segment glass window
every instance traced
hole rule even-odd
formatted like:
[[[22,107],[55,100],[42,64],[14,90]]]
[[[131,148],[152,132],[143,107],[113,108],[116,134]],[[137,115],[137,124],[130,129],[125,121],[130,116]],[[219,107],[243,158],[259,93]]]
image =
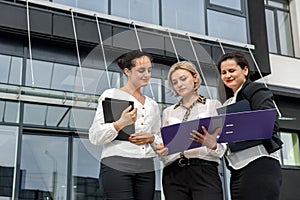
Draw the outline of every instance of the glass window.
[[[108,5],[107,0],[88,0],[52,0],[53,2],[62,4],[67,5],[78,8],[80,8],[88,10],[100,12],[105,13],[107,13],[108,7]]]
[[[78,129],[89,129],[93,121],[95,114],[95,110],[91,110],[83,109],[72,108],[70,118],[70,127]]]
[[[115,78],[119,78],[119,73],[110,72],[106,73],[106,71],[97,69],[87,68],[82,68],[83,79],[84,87],[84,93],[95,94],[101,94],[104,90],[109,88],[108,79],[109,78],[111,85],[114,84],[112,83]],[[80,74],[78,69],[77,75],[75,79],[74,90],[76,92],[83,92],[81,75]],[[109,76],[108,78],[106,77]]]
[[[108,4],[107,0],[87,0],[76,0],[77,4],[77,7],[80,8],[93,11],[104,13],[108,14]]]
[[[72,199],[102,199],[101,193],[99,190],[99,185],[98,180],[100,168],[100,161],[99,161],[102,149],[101,145],[97,146],[91,144],[87,138],[80,137],[82,138],[74,138],[73,143],[73,147],[72,182],[73,189],[72,194]]]
[[[22,60],[21,58],[3,55],[0,54],[0,67],[1,65],[0,82],[3,83],[7,83],[20,85],[21,83],[22,65]]]
[[[274,15],[273,11],[269,10],[266,10],[266,23],[268,39],[269,52],[277,53],[277,44],[276,37],[275,24]]]
[[[162,84],[161,83],[161,79],[153,78],[151,78],[149,83],[146,87],[142,88],[142,93],[147,96],[155,100],[156,101],[161,102],[162,100],[162,92],[161,88]]]
[[[26,124],[45,125],[46,121],[45,122],[46,112],[47,106],[46,105],[30,104],[24,104],[24,119],[23,119],[25,124]]]
[[[280,46],[281,50],[281,54],[286,55],[293,55],[293,50],[292,35],[291,31],[289,13],[280,11],[279,10],[277,14],[278,20],[278,26]]]
[[[27,61],[26,78],[25,84],[28,86],[32,86],[32,75],[34,79],[34,86],[37,87],[46,88],[50,88],[51,83],[51,79],[53,70],[53,63],[49,62],[34,60],[32,60],[32,68],[33,74],[31,71],[30,62],[29,58]]]
[[[40,136],[36,135],[23,135],[22,141],[21,160],[21,175],[20,179],[21,187],[20,193],[19,195],[20,199],[59,199],[66,200],[67,190],[68,148],[68,138],[66,137]]]
[[[267,0],[267,4],[273,7],[284,9],[288,9],[287,0]]]
[[[5,102],[4,111],[4,120],[5,122],[18,123],[19,121],[19,108],[20,110],[19,104],[20,106],[19,102],[11,102],[7,101]]]
[[[126,18],[145,22],[155,24],[159,24],[159,17],[158,0],[146,0],[148,1],[142,0],[111,0],[111,15],[114,15]]]
[[[266,2],[265,0],[266,18],[268,38],[269,51],[273,53],[278,53],[278,54],[290,56],[294,56],[294,50],[292,38],[292,34],[290,17],[289,10],[289,2],[285,0],[279,0],[273,1],[267,0]]]
[[[282,157],[284,166],[285,165],[300,166],[299,139],[298,134],[294,133],[289,133],[281,132],[280,136],[284,143],[282,151]]]
[[[188,3],[184,1],[180,0],[162,0],[162,25],[164,26],[196,33],[205,34],[205,19],[204,0],[193,0]]]
[[[165,103],[172,104],[173,104],[177,103],[180,99],[180,97],[175,96],[175,94],[171,88],[170,86],[169,88],[168,82],[166,79],[165,81],[164,93],[165,97]]]
[[[12,199],[13,184],[14,176],[15,162],[16,152],[16,148],[18,131],[18,127],[8,126],[0,126],[0,139],[1,137],[0,144],[0,199]]]
[[[56,63],[44,61],[37,60],[33,60],[33,68],[34,86],[40,88],[49,88],[66,91],[82,92],[92,94],[101,94],[105,89],[109,88],[107,74],[105,70],[96,69],[92,68],[82,67],[82,71],[83,79],[81,75],[79,68],[75,66]],[[32,86],[32,75],[30,65],[30,61],[27,59],[26,81],[25,82],[26,86]],[[111,86],[118,84],[119,77],[119,73],[109,71],[108,74]],[[84,84],[84,92],[83,90],[82,79]]]
[[[51,82],[51,88],[54,89],[69,91],[72,91],[74,87],[75,79],[76,72],[78,67],[67,65],[55,63],[54,66],[53,74]]]
[[[212,10],[208,10],[207,12],[208,24],[208,35],[216,37],[244,43],[247,43],[247,31],[246,18],[244,18],[224,13],[218,12]]]
[[[49,106],[48,106],[47,105],[46,123],[47,126],[65,127],[69,126],[68,125],[69,119],[69,115],[70,111],[68,107]]]
[[[241,0],[210,0],[210,3],[221,6],[226,7],[232,9],[239,10],[243,9],[241,7]]]
[[[4,119],[3,114],[4,116],[4,113],[5,101],[0,101],[0,121],[3,121]]]

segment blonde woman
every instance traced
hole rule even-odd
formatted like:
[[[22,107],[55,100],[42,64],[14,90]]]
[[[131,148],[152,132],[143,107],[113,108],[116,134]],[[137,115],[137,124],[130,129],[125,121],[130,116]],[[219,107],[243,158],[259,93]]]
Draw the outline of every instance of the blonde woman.
[[[221,158],[225,151],[225,146],[216,143],[216,139],[217,129],[213,135],[208,133],[205,127],[203,127],[202,134],[197,131],[193,131],[192,136],[195,140],[202,143],[202,147],[184,151],[184,152],[167,155],[167,149],[161,146],[157,147],[157,152],[160,154],[165,166],[163,170],[163,189],[166,200],[180,199],[181,200],[197,200],[201,199],[210,200],[223,200],[222,186],[218,171],[218,166]],[[219,101],[206,98],[197,93],[201,83],[201,78],[194,65],[190,62],[186,61],[182,61],[171,66],[168,75],[168,82],[173,91],[182,98],[179,102],[166,108],[163,112],[163,116],[162,125],[165,126],[190,120],[212,116],[217,114],[215,109],[222,105]]]

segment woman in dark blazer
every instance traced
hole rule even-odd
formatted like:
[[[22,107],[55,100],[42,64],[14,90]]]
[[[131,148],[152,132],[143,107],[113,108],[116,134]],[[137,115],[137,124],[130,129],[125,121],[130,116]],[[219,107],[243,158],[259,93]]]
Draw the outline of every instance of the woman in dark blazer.
[[[228,149],[225,155],[228,168],[231,172],[230,187],[232,200],[250,200],[254,199],[259,200],[275,200],[279,199],[279,195],[282,178],[281,167],[279,161],[279,150],[283,144],[277,135],[278,125],[277,119],[273,131],[273,136],[271,139],[263,140],[247,141],[228,144]],[[272,92],[262,84],[256,83],[249,80],[250,69],[249,64],[245,56],[239,52],[225,54],[221,57],[217,65],[219,71],[225,88],[227,101],[225,101],[224,105],[228,105],[245,99],[249,101],[251,110],[259,110],[275,108]]]

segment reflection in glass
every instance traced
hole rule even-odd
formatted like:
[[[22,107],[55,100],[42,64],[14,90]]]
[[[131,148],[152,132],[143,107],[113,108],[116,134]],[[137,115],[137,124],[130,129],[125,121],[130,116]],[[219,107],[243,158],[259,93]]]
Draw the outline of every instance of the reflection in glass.
[[[67,174],[68,162],[67,164],[68,156],[68,138],[62,137],[45,136],[29,135],[23,135],[22,141],[21,164],[21,184],[20,199],[30,196],[33,197],[30,199],[40,199],[37,197],[44,197],[41,199],[60,199],[65,200],[67,193]]]
[[[266,10],[266,25],[267,29],[268,41],[269,52],[276,53],[277,53],[277,49],[276,34],[275,28],[274,15],[273,11],[269,10]]]
[[[142,88],[142,93],[147,96],[155,100],[156,101],[161,102],[162,100],[162,93],[161,86],[162,88],[161,80],[156,78],[151,78],[149,83],[146,87]]]
[[[67,91],[72,91],[74,86],[76,72],[78,67],[73,67],[75,66],[61,64],[55,63],[54,66],[52,81],[51,86],[52,89],[55,89]]]
[[[196,33],[205,34],[205,19],[204,4],[204,0],[197,0],[189,1],[189,4],[185,1],[179,0],[163,0],[162,3],[162,25],[168,27],[174,28],[187,31]]]
[[[72,189],[73,187],[72,195],[72,199],[102,199],[101,193],[99,189],[99,185],[98,181],[100,166],[100,161],[99,161],[102,149],[102,145],[98,146],[92,145],[86,137],[85,138],[81,137],[82,138],[74,138],[73,143],[73,157],[72,162],[73,160],[72,167],[73,165],[72,172]]]
[[[83,80],[78,67],[76,66],[62,64],[44,61],[37,60],[33,60],[33,73],[35,84],[34,86],[40,88],[46,88],[55,89],[61,91],[72,91],[82,93],[94,94],[98,95],[102,93],[104,90],[109,88],[108,80],[106,71],[101,69],[83,67],[82,69]],[[111,86],[113,87],[119,84],[120,74],[116,72],[109,71],[108,74]],[[32,86],[32,77],[30,65],[29,60],[27,60],[27,65],[25,85],[28,86]],[[84,91],[82,90],[84,85]],[[84,81],[82,85],[82,80]]]
[[[279,2],[281,1],[275,0],[273,1],[271,0],[266,1],[268,2],[268,5],[278,8],[284,9],[288,9],[288,1],[286,0]]]
[[[0,199],[11,199],[13,190],[13,186],[14,172],[15,167],[16,147],[17,141],[18,127],[8,126],[0,126],[0,139],[1,137],[0,144]]]
[[[4,119],[3,114],[4,116],[4,113],[5,101],[0,101],[0,121],[3,121]]]
[[[149,23],[155,24],[159,24],[159,17],[158,0],[146,0],[148,1],[142,0],[111,0],[111,15],[119,16],[124,18],[136,20]]]
[[[168,82],[166,79],[165,81],[164,93],[165,97],[165,103],[172,104],[178,103],[177,102],[181,99],[178,97],[174,95],[176,94],[172,91],[171,87],[168,86]]]
[[[89,129],[93,121],[95,114],[95,110],[80,109],[76,108],[72,108],[70,116],[70,126],[71,128],[82,129]]]
[[[67,127],[68,126],[69,116],[69,108],[67,107],[49,106],[47,106],[46,123],[47,126]]]
[[[208,25],[208,35],[216,37],[244,43],[247,43],[247,34],[246,19],[242,17],[235,16],[223,13],[210,10],[207,11]]]
[[[300,166],[300,160],[299,141],[298,134],[294,133],[280,133],[281,139],[282,139],[284,143],[282,151],[283,163],[285,165]]]
[[[32,60],[33,72],[34,81],[35,85],[34,84],[35,87],[46,88],[50,88],[52,75],[53,67],[53,63],[49,62],[36,60]],[[28,86],[32,86],[32,77],[30,63],[29,58],[27,61],[26,67],[27,65],[26,72],[26,78],[25,85]]]
[[[7,83],[19,85],[21,84],[22,65],[22,59],[17,57],[2,55],[0,53],[0,64],[1,68],[0,79],[0,83]]]
[[[88,10],[100,12],[105,13],[107,13],[108,6],[107,4],[107,0],[100,0],[102,1],[96,0],[60,0],[52,0],[52,2],[58,3],[71,6],[73,7],[80,8]]]
[[[84,91],[83,91],[81,75],[78,69],[76,77],[73,91],[78,92],[82,92],[90,94],[100,94],[105,90],[109,88],[108,80],[106,71],[97,69],[87,68],[82,68],[83,79],[84,87]],[[119,73],[112,72],[108,72],[108,74],[111,85],[113,85],[114,80],[119,77]]]
[[[293,47],[291,30],[290,23],[289,13],[280,11],[277,12],[278,20],[277,18],[278,22],[279,35],[280,39],[279,38],[280,43],[281,53],[282,55],[286,55],[293,56]]]
[[[45,119],[46,115],[46,111],[47,107],[46,105],[30,104],[24,104],[24,119],[23,119],[25,124],[43,125],[45,125],[46,120]]]
[[[19,121],[19,112],[20,106],[19,102],[11,102],[7,101],[5,102],[4,113],[4,120],[5,122],[18,123]]]
[[[242,10],[241,5],[241,0],[210,0],[210,3],[221,6],[226,7],[231,9],[240,10],[238,11]]]

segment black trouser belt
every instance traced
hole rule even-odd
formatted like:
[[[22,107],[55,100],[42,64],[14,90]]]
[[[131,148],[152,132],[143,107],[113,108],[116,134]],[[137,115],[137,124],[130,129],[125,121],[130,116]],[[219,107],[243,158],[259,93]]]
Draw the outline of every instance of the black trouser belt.
[[[198,158],[190,158],[182,157],[178,159],[175,162],[176,164],[177,162],[179,167],[183,167],[193,165],[203,165],[218,166],[218,163],[213,161],[209,161]]]

